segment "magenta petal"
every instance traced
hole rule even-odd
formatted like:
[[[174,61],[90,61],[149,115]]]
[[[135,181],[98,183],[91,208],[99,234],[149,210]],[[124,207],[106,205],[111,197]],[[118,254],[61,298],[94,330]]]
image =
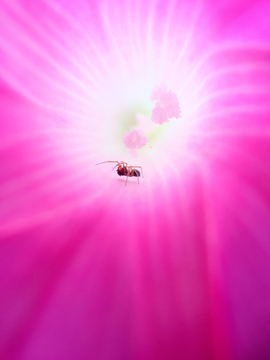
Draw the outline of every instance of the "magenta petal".
[[[265,360],[270,358],[270,250],[269,246],[270,232],[270,142],[269,1],[121,1],[56,1],[1,0],[0,8],[0,251],[0,360],[66,359],[203,360]],[[139,112],[149,118],[153,105],[149,99],[153,87],[163,81],[178,94],[182,119],[155,128],[150,139],[152,146],[134,163],[130,163],[122,139],[127,127],[132,128]],[[141,166],[144,177],[128,179],[128,184],[111,169],[115,164],[94,165],[104,161],[127,161],[132,166]],[[161,123],[168,120],[165,109],[158,104],[153,112],[154,122]],[[172,102],[169,115],[178,115],[178,103]],[[159,91],[151,97],[157,101],[162,96]]]

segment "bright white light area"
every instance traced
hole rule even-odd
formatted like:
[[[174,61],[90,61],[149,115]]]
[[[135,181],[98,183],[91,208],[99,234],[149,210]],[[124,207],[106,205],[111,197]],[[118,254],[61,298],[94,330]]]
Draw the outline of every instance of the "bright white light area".
[[[7,31],[0,34],[1,55],[7,66],[0,69],[0,76],[19,93],[32,103],[48,112],[51,119],[59,121],[59,126],[69,131],[70,136],[74,132],[73,145],[74,149],[86,146],[93,163],[109,160],[119,160],[133,164],[135,160],[123,143],[124,134],[139,126],[149,139],[147,145],[137,151],[136,163],[144,165],[150,172],[155,165],[159,168],[173,160],[175,154],[188,152],[185,146],[198,116],[196,107],[204,90],[196,92],[202,82],[198,78],[198,68],[194,70],[194,61],[189,60],[192,52],[191,41],[192,28],[198,15],[196,7],[192,11],[192,20],[186,28],[185,19],[189,9],[182,6],[178,15],[184,21],[178,23],[178,27],[172,26],[173,1],[166,14],[155,8],[155,2],[148,2],[148,7],[144,9],[145,20],[136,2],[135,8],[131,7],[132,2],[124,2],[124,7],[109,7],[109,2],[101,2],[96,11],[96,20],[99,26],[92,25],[91,21],[83,18],[84,12],[77,14],[74,7],[74,18],[58,3],[53,1],[44,5],[44,19],[47,11],[51,21],[42,23],[37,21],[36,12],[40,12],[41,8],[26,8],[16,3],[8,4],[0,15],[0,21]],[[153,124],[150,119],[154,104],[150,99],[153,88],[164,82],[170,90],[177,95],[181,110],[181,117],[160,125]],[[61,27],[57,25],[61,19]]]

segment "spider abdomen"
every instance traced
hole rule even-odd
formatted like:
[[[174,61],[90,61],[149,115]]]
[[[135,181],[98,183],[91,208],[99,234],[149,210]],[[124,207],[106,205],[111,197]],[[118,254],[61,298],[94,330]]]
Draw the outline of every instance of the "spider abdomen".
[[[133,176],[138,177],[140,177],[140,172],[139,171],[135,169],[133,173]]]

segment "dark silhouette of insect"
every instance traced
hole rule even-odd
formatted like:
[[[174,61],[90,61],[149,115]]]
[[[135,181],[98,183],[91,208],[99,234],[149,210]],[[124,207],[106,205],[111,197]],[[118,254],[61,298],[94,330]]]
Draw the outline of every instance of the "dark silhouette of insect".
[[[107,163],[118,163],[113,167],[112,171],[113,170],[117,167],[117,174],[120,176],[126,176],[127,178],[125,184],[126,187],[128,177],[137,177],[139,184],[139,178],[141,175],[139,170],[135,169],[136,168],[140,168],[143,176],[142,167],[140,166],[127,166],[129,165],[125,162],[121,161],[122,162],[114,161],[104,161],[106,162],[97,163],[96,165]]]

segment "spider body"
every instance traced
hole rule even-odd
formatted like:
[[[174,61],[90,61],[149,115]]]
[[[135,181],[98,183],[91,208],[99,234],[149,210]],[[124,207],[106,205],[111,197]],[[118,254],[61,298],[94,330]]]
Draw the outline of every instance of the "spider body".
[[[120,176],[135,177],[139,177],[141,176],[139,171],[136,169],[131,169],[133,170],[129,173],[128,167],[124,166],[120,166],[122,165],[118,166],[117,170],[117,174]]]
[[[137,177],[138,179],[138,184],[139,182],[139,178],[141,175],[140,171],[134,168],[141,168],[141,172],[142,170],[141,166],[127,166],[129,165],[125,162],[121,161],[122,162],[114,161],[106,161],[96,164],[97,165],[107,163],[116,163],[118,164],[114,166],[112,170],[117,167],[117,174],[120,176],[125,176],[127,177],[125,185],[126,185],[129,176],[130,177]]]

